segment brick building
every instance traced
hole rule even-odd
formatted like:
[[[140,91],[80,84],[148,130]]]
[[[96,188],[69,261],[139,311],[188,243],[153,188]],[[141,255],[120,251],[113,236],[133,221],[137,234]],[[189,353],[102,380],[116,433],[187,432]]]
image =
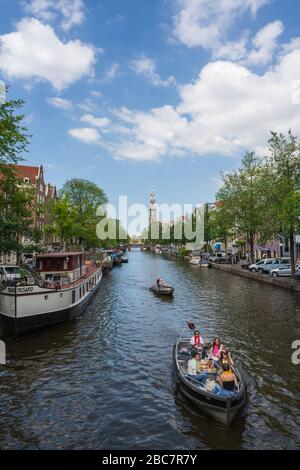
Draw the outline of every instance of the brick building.
[[[51,250],[56,242],[51,235],[45,235],[44,231],[45,225],[50,222],[49,202],[57,196],[56,187],[45,183],[43,166],[14,165],[16,175],[19,179],[21,184],[25,189],[26,187],[34,189],[34,202],[32,216],[32,228],[39,231],[43,232],[43,236],[41,241],[42,249]],[[0,262],[4,263],[15,264],[15,254],[7,255],[0,255]],[[30,244],[30,240],[22,240],[23,245]]]

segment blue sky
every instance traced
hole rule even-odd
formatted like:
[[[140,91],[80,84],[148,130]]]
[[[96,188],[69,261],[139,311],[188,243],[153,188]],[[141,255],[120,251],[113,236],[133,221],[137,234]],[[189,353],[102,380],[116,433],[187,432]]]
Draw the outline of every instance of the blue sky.
[[[290,126],[296,135],[300,135],[300,2],[296,0],[158,0],[21,0],[0,0],[0,78],[10,86],[9,96],[26,100],[27,125],[33,138],[26,160],[29,165],[43,164],[46,170],[46,179],[60,187],[67,178],[81,177],[93,180],[105,190],[111,202],[115,203],[119,194],[128,195],[129,202],[148,203],[150,189],[155,188],[159,202],[197,203],[213,200],[220,181],[219,174],[237,167],[244,152],[253,149],[262,155],[265,151],[269,129],[287,131]]]

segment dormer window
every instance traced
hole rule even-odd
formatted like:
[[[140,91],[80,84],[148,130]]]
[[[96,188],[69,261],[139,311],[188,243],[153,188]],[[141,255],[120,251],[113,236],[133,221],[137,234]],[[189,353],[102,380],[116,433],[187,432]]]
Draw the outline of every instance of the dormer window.
[[[24,178],[24,183],[27,184],[29,184],[29,178],[27,177]]]

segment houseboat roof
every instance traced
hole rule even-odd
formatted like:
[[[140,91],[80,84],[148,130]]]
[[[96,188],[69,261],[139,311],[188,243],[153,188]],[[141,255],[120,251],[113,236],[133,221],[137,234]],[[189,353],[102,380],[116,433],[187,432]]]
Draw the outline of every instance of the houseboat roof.
[[[58,253],[52,253],[37,255],[36,258],[63,258],[80,255],[85,255],[85,253],[83,252],[60,252]]]

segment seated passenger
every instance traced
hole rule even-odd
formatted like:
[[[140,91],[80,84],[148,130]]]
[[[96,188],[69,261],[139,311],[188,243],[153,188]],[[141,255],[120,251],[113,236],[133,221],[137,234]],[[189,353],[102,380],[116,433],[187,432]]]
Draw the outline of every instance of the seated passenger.
[[[223,364],[227,364],[230,368],[232,368],[234,364],[230,354],[229,351],[228,351],[224,349],[224,350],[221,351],[220,356],[220,361],[221,367]]]
[[[219,382],[222,387],[227,391],[231,391],[232,392],[237,388],[238,384],[236,376],[232,370],[230,369],[229,365],[224,363],[222,366],[223,371],[219,377]]]
[[[213,342],[212,346],[210,350],[210,355],[211,355],[213,359],[218,360],[220,359],[220,355],[222,350],[223,350],[223,346],[219,337],[216,337]]]
[[[200,359],[199,354],[197,351],[193,350],[191,352],[191,357],[188,362],[188,374],[192,376],[194,376],[198,374],[199,372],[199,361]]]
[[[191,358],[188,362],[188,375],[192,377],[193,379],[198,381],[201,382],[205,382],[205,381],[207,377],[207,373],[205,372],[200,372],[200,357],[198,352],[192,349],[191,354]]]
[[[161,277],[157,278],[156,284],[158,288],[162,287],[163,286],[163,282],[161,278],[159,278]]]
[[[204,344],[204,341],[200,334],[201,333],[197,330],[195,330],[194,334],[190,341],[190,344],[195,347],[198,348],[202,348]]]

